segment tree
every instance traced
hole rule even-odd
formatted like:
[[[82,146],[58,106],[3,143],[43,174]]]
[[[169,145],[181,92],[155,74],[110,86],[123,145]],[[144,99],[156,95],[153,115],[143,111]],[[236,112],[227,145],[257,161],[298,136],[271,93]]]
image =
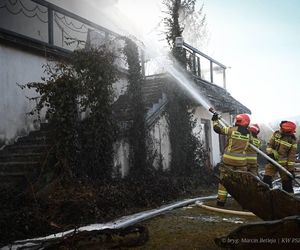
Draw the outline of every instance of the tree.
[[[196,9],[191,10],[187,9],[183,14],[182,12],[182,17],[181,17],[184,29],[183,30],[182,34],[186,42],[196,48],[199,49],[203,48],[206,44],[208,39],[208,35],[206,19],[206,14],[204,14],[204,5],[203,3],[198,11],[194,10]]]
[[[167,40],[173,51],[176,37],[183,36],[185,41],[191,45],[197,48],[202,48],[206,44],[208,37],[207,25],[206,20],[206,16],[204,13],[204,4],[202,4],[199,10],[195,9],[196,0],[164,0],[163,4],[167,9],[163,12],[167,15],[162,20],[165,29],[164,31]]]
[[[130,162],[131,164],[130,173],[139,176],[145,172],[147,164],[146,163],[147,156],[146,139],[146,129],[145,120],[144,116],[146,111],[142,96],[142,90],[143,76],[141,72],[141,67],[139,59],[139,54],[137,45],[131,40],[126,37],[125,42],[124,53],[126,57],[128,66],[128,80],[129,84],[128,87],[129,103],[132,110],[132,122],[131,126],[129,130],[130,154]]]
[[[182,89],[178,86],[173,84],[169,84],[167,90],[168,98],[167,111],[167,115],[169,130],[172,155],[171,160],[171,171],[178,176],[190,176],[197,165],[197,159],[196,155],[198,143],[198,138],[193,133],[193,129],[195,125],[195,121],[193,120],[192,103],[191,101]],[[167,9],[165,12],[166,16],[163,20],[166,27],[166,38],[171,48],[173,57],[185,68],[186,62],[186,57],[184,49],[175,47],[175,43],[176,37],[181,36],[184,29],[183,25],[180,21],[180,12],[183,16],[194,11],[195,0],[165,0],[163,2]]]

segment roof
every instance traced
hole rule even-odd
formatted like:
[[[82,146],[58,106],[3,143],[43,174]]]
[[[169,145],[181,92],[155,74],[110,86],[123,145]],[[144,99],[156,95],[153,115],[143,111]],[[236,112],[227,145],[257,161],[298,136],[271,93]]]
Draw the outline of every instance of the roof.
[[[203,80],[198,77],[195,77],[194,81],[195,81],[197,87],[202,95],[207,98],[214,108],[215,109],[224,113],[236,114],[241,113],[246,113],[251,114],[251,110],[238,101],[234,98],[231,95],[227,90],[221,87]]]
[[[240,113],[246,113],[251,114],[251,112],[248,108],[231,96],[231,95],[228,91],[221,87],[191,75],[192,78],[194,78],[195,86],[201,95],[209,101],[213,108],[220,112],[224,113],[228,113],[234,115]],[[164,91],[163,85],[171,81],[175,81],[173,78],[166,74],[158,74],[152,76],[146,77],[144,84],[143,82],[142,91],[143,97],[147,110],[154,105],[158,103]],[[129,103],[129,98],[128,94],[124,94],[119,97],[113,105],[113,109],[115,118],[121,122],[126,122],[130,121],[132,117],[132,112]]]

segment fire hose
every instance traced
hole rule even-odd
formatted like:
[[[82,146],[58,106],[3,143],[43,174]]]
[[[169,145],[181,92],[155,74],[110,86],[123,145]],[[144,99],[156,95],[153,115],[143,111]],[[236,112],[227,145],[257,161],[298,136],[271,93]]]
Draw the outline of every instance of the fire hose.
[[[286,174],[299,185],[300,185],[300,184],[296,179],[287,169],[282,166],[277,162],[266,154],[259,149],[257,147],[250,143],[250,147],[270,162],[281,171],[285,173]],[[217,115],[219,119],[223,125],[228,126],[230,126],[229,125],[226,120],[223,119],[220,114],[215,111],[211,106],[209,109],[209,110],[212,114]]]

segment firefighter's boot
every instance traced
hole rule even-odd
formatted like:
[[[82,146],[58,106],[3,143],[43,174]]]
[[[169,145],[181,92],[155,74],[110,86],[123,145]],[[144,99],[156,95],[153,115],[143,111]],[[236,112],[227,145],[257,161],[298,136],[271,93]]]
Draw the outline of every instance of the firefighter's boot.
[[[222,207],[224,207],[227,199],[228,194],[224,186],[220,183],[219,182],[218,190],[218,194],[217,201],[216,205]]]
[[[294,193],[292,182],[292,180],[283,180],[282,183],[282,189],[287,192],[290,193]]]
[[[264,175],[263,180],[263,182],[269,185],[270,189],[273,187],[272,182],[272,176]]]

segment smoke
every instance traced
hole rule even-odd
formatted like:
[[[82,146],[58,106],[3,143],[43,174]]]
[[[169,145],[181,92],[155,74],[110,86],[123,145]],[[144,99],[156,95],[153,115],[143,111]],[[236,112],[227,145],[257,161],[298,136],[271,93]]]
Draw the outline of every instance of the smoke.
[[[159,14],[161,11],[157,2],[151,1],[146,1],[122,0],[115,5],[110,7],[110,9],[106,9],[105,12],[108,16],[107,20],[112,24],[116,25],[122,33],[126,35],[131,34],[135,35],[140,40],[141,40],[149,57],[152,58],[159,67],[163,68],[177,80],[178,84],[184,89],[199,103],[208,110],[211,105],[209,103],[196,89],[192,80],[185,76],[185,75],[175,64],[170,62],[167,58],[168,50],[164,48],[162,43],[158,41],[158,33],[147,30],[155,25],[155,21],[158,25],[159,19]],[[88,2],[100,11],[102,10],[97,6],[93,0]],[[109,11],[113,9],[113,13]]]

